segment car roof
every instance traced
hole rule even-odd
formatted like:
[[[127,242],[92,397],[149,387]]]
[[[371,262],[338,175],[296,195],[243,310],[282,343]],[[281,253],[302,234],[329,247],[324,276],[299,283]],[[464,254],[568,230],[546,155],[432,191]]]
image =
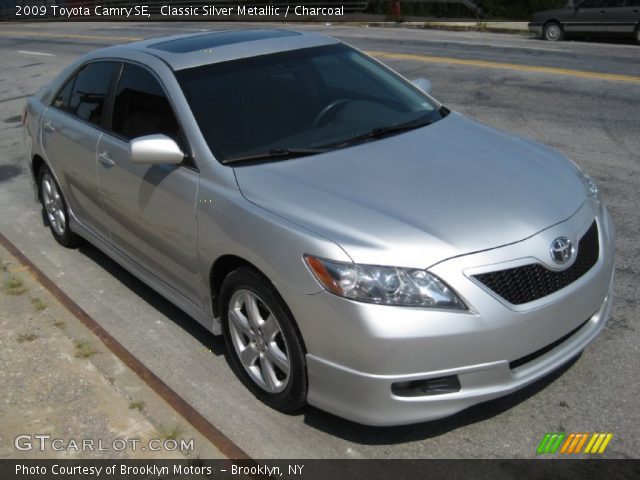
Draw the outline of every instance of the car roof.
[[[99,56],[125,56],[132,50],[140,51],[161,58],[175,71],[204,65],[274,53],[340,43],[337,39],[326,36],[312,33],[278,29],[251,29],[249,30],[235,30],[213,31],[153,38],[100,50]]]

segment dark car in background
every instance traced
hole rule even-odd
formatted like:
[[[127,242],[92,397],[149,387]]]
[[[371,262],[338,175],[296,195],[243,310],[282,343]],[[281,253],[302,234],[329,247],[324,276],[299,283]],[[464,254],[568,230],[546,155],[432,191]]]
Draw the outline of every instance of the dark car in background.
[[[554,41],[562,40],[569,36],[598,36],[617,37],[622,36],[633,37],[640,45],[640,0],[584,0],[580,2],[576,2],[576,6],[554,9],[535,13],[532,20],[529,24],[529,29],[545,40]]]

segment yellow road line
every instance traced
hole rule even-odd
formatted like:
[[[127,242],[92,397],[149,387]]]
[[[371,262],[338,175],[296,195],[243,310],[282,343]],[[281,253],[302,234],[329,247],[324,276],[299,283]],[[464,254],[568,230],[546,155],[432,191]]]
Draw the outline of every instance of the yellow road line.
[[[97,35],[75,34],[57,33],[43,32],[21,31],[6,29],[0,30],[0,35],[9,36],[31,37],[29,36],[52,38],[64,38],[90,40],[103,40],[108,42],[113,41],[121,41],[126,42],[142,40],[142,37],[124,36],[101,36]]]
[[[527,65],[474,60],[461,59],[446,57],[441,57],[418,54],[410,54],[376,51],[366,51],[370,55],[385,59],[417,61],[427,63],[437,63],[478,67],[483,68],[502,69],[529,72],[543,73],[594,79],[626,82],[640,84],[640,76],[592,72],[553,67],[548,67]]]

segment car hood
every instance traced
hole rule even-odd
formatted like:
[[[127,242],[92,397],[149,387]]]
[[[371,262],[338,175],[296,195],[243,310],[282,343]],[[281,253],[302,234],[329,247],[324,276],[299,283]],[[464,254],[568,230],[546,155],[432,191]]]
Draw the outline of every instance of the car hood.
[[[235,167],[239,189],[247,200],[331,240],[341,246],[354,262],[425,268],[451,257],[493,248],[520,241],[571,216],[586,199],[585,188],[575,165],[560,154],[544,146],[507,134],[452,113],[433,125],[390,137],[322,154],[284,161]]]

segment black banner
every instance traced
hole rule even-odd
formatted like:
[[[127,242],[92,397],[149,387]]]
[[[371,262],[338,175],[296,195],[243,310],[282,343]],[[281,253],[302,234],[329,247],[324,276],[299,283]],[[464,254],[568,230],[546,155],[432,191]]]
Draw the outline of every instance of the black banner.
[[[640,478],[640,462],[636,460],[572,460],[540,459],[536,460],[182,460],[0,460],[0,479],[5,480],[21,479],[26,480],[69,480],[92,479],[119,480],[179,480],[186,479],[201,480],[208,479],[235,480],[247,478],[257,479],[312,480],[346,479],[355,480],[445,479],[450,480],[464,479],[521,480],[525,479],[554,480],[576,479],[585,480],[621,480]]]
[[[533,12],[567,5],[572,0],[447,0],[141,0],[137,1],[111,0],[0,0],[0,20],[23,21],[182,21],[277,21],[394,22],[435,20],[439,22],[456,21],[462,19],[488,21],[518,21],[529,20]]]

